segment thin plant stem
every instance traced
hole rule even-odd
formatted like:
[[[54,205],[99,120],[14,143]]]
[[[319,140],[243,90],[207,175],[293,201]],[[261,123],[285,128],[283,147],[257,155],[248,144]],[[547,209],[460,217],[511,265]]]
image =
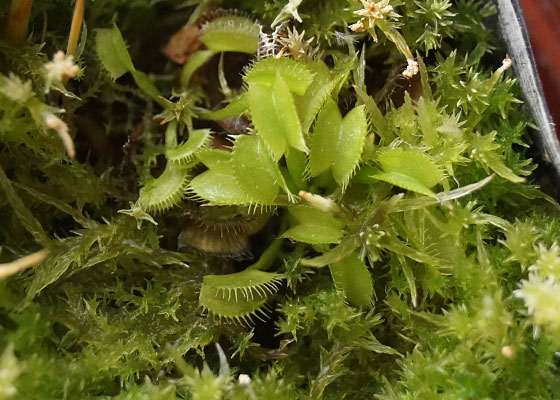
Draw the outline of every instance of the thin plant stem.
[[[41,250],[31,254],[9,263],[4,264],[0,264],[0,279],[2,279],[14,275],[23,270],[37,265],[44,261],[49,254],[48,250]]]
[[[76,51],[79,38],[84,15],[85,7],[85,0],[76,0],[72,20],[69,36],[67,48],[66,55],[74,55]],[[69,79],[66,75],[61,81],[65,87]]]
[[[71,26],[68,42],[67,48],[66,55],[74,55],[77,47],[78,42],[84,15],[85,7],[85,0],[76,0]]]
[[[28,24],[33,3],[33,0],[12,0],[12,1],[4,37],[9,41],[15,44],[20,44],[24,42],[27,36]]]

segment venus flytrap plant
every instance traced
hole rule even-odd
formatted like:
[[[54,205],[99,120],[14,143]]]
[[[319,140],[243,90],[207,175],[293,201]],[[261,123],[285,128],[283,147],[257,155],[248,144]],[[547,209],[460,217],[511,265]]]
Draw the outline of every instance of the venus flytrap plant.
[[[62,91],[58,76],[46,85],[45,57],[37,53],[22,62],[31,47],[0,44],[0,92],[0,219],[1,265],[45,247],[52,254],[37,268],[0,280],[0,348],[13,345],[22,373],[9,376],[5,384],[16,397],[53,399],[75,394],[81,398],[230,398],[234,400],[317,398],[549,398],[560,389],[552,356],[557,349],[558,317],[555,302],[560,236],[555,203],[523,178],[533,168],[519,151],[529,119],[517,104],[515,83],[505,65],[497,69],[483,64],[493,36],[482,21],[492,8],[473,0],[296,1],[238,0],[223,3],[253,12],[218,10],[205,1],[190,15],[188,3],[171,19],[161,12],[177,6],[168,0],[152,5],[109,0],[88,15],[88,24],[97,30],[96,39],[80,50],[81,76],[71,85],[80,98],[63,96],[64,125],[50,117],[50,125],[76,133],[77,161],[66,162],[57,136],[48,134],[45,116],[60,112],[42,97],[45,86]],[[157,53],[159,41],[188,19],[188,48],[168,64]],[[409,61],[408,76],[419,70],[417,79],[400,78],[402,55]],[[121,30],[105,24],[118,9]],[[386,46],[370,42],[381,32],[389,41]],[[149,40],[141,44],[142,26],[150,26]],[[54,40],[46,40],[45,54],[55,54]],[[429,52],[425,61],[409,49]],[[55,8],[70,15],[71,7],[60,4]],[[76,69],[65,56],[60,66]],[[283,21],[270,28],[261,21]],[[349,27],[369,35],[347,33]],[[537,339],[526,326],[536,326]]]
[[[229,205],[233,204],[255,206],[272,206],[281,188],[289,195],[291,194],[275,161],[262,139],[254,136],[242,136],[237,138],[231,154],[223,152],[213,153],[215,156],[208,158],[204,155],[202,161],[209,169],[193,179],[189,187],[193,197],[208,201],[217,205]],[[260,164],[260,169],[248,169],[249,164],[256,161]],[[216,158],[219,153],[226,153],[219,155],[220,159]]]
[[[187,88],[192,74],[214,55],[223,52],[237,52],[249,54],[253,54],[257,52],[260,32],[261,27],[255,22],[242,13],[229,12],[224,12],[216,18],[207,22],[202,26],[200,39],[208,48],[208,50],[199,50],[192,54],[183,69],[181,79],[182,88]]]
[[[330,263],[329,267],[335,287],[345,293],[345,296],[352,305],[366,307],[372,305],[374,291],[372,279],[368,268],[357,252],[352,254],[337,262]]]

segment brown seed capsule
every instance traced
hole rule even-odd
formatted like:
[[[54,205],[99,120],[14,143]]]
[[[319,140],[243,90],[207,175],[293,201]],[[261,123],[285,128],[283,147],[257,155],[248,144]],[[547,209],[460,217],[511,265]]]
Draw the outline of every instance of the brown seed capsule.
[[[515,348],[509,345],[508,345],[501,347],[501,352],[504,357],[510,359],[511,359],[514,357],[515,357],[516,352]]]

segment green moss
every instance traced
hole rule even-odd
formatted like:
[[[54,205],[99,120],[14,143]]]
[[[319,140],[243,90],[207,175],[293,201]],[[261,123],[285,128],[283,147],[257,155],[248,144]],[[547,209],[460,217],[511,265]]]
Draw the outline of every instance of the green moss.
[[[177,2],[98,0],[86,10],[86,27],[75,60],[80,69],[75,78],[53,75],[45,66],[64,44],[72,14],[71,2],[35,1],[30,23],[34,29],[25,44],[0,43],[0,268],[12,267],[19,258],[45,248],[48,259],[0,282],[0,398],[13,399],[357,399],[467,399],[558,398],[560,383],[557,358],[560,328],[560,206],[537,187],[541,172],[525,154],[530,116],[520,103],[520,89],[505,65],[485,65],[486,53],[500,51],[486,20],[496,8],[476,0],[321,0],[224,1],[216,4],[238,11],[221,11],[206,1]],[[168,39],[186,23],[202,27],[183,50],[190,60],[182,67],[160,55]]]

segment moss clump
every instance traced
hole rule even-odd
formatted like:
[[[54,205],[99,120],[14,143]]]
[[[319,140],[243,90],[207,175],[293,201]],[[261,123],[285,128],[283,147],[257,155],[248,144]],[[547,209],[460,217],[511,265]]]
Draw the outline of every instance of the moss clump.
[[[37,1],[31,10],[29,38],[19,45],[8,31],[0,45],[0,337],[0,399],[294,399],[298,398],[467,399],[558,398],[560,383],[556,352],[560,344],[560,229],[558,204],[533,184],[540,172],[525,155],[529,115],[521,105],[519,89],[509,70],[511,59],[494,66],[499,47],[485,19],[496,12],[490,3],[471,0],[323,0],[187,2],[178,7],[176,2],[98,0],[87,7],[81,37],[73,57],[56,52],[64,46],[73,10],[70,2]]]

